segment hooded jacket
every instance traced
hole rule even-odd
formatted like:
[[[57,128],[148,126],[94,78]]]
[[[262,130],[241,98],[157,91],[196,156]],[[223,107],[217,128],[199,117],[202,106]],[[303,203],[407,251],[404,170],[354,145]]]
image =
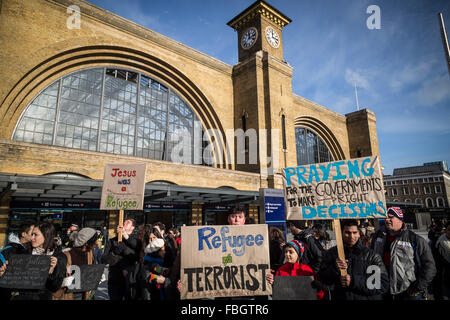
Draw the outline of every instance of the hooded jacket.
[[[414,291],[426,292],[427,287],[433,279],[436,273],[435,263],[432,254],[431,249],[424,238],[418,236],[413,232],[407,229],[405,223],[399,233],[391,244],[390,249],[390,265],[388,270],[390,278],[390,294],[395,295],[404,292],[411,287]],[[384,249],[386,242],[387,230],[385,225],[375,233],[371,246],[373,250],[381,256],[384,256]]]
[[[323,258],[321,268],[318,274],[322,283],[334,288],[330,298],[333,300],[381,300],[383,294],[387,292],[389,287],[389,278],[381,256],[377,254],[372,250],[363,245],[360,240],[350,249],[344,245],[345,256],[348,261],[347,266],[347,272],[351,279],[350,287],[342,287],[340,281],[340,272],[335,264],[338,257],[338,252],[336,246],[327,251]],[[380,271],[379,285],[378,287],[370,281],[369,282],[372,286],[367,285],[369,278],[376,272],[372,266],[378,266]]]
[[[306,246],[305,251],[302,256],[300,261],[301,263],[309,265],[314,272],[316,273],[319,271],[322,259],[322,251],[314,236],[313,230],[310,228],[308,228],[303,230],[298,234],[294,236],[294,240],[302,241]]]

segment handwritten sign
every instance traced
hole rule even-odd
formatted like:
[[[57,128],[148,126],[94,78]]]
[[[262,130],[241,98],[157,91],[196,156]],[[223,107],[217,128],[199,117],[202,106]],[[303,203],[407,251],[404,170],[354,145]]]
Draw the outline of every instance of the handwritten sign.
[[[11,255],[8,260],[8,265],[5,273],[0,278],[0,288],[26,289],[44,289],[50,267],[50,256],[46,256],[23,254],[21,255]]]
[[[101,210],[143,210],[143,202],[145,185],[146,169],[146,164],[106,164],[105,166],[104,177],[100,207]]]
[[[196,299],[208,297],[221,297],[271,295],[271,286],[266,283],[266,275],[270,270],[269,250],[267,224],[256,225],[234,226],[230,225],[224,226],[198,226],[182,227],[181,266],[181,276],[182,286],[181,299]]]
[[[369,157],[285,168],[283,172],[283,181],[285,193],[285,203],[287,220],[339,219],[346,218],[360,219],[365,218],[382,218],[386,216],[386,209],[385,194],[379,160],[377,156]]]
[[[67,292],[85,292],[97,289],[101,279],[103,272],[104,274],[105,264],[95,264],[93,265],[83,265],[79,266],[81,275],[80,280],[81,280],[78,286],[76,282],[73,286],[73,289],[68,288]]]
[[[311,276],[275,276],[273,286],[273,300],[317,300],[317,293],[316,289],[312,287],[312,281],[315,279]]]

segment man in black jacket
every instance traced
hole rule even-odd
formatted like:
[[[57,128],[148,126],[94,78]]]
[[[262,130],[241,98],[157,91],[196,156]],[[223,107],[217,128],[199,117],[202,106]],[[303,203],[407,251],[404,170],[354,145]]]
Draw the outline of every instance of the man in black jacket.
[[[315,239],[313,230],[310,228],[304,228],[304,221],[292,220],[287,221],[287,226],[291,231],[294,236],[295,240],[303,242],[306,246],[305,250],[300,262],[309,266],[316,273],[319,271],[322,259],[322,251],[319,245]]]
[[[125,219],[122,230],[122,242],[118,242],[118,238],[117,236],[108,240],[102,258],[102,263],[109,264],[108,285],[108,292],[110,300],[131,300],[130,283],[130,276],[135,270],[136,264],[139,260],[139,255],[141,250],[142,244],[140,240],[136,236],[132,234],[135,228],[135,221],[132,219]],[[117,231],[118,233],[122,227],[117,227]]]
[[[345,255],[345,261],[339,259],[338,254],[337,247],[332,248],[326,252],[323,258],[321,268],[318,275],[321,283],[335,288],[330,295],[332,300],[382,300],[382,295],[388,290],[389,284],[389,280],[387,272],[381,257],[372,250],[363,245],[360,240],[360,234],[358,228],[357,220],[345,220],[343,223],[343,239]],[[344,269],[348,272],[346,276],[341,276],[340,269]]]

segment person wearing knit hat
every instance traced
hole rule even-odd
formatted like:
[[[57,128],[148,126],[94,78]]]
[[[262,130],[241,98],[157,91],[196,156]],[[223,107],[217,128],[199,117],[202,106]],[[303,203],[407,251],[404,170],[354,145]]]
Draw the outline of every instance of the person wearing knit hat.
[[[300,260],[305,250],[305,246],[303,242],[297,240],[293,240],[286,243],[284,247],[285,260],[286,262],[276,271],[275,276],[310,276],[314,277],[316,283],[318,283],[318,279],[316,275],[312,269],[308,265],[300,263]],[[323,299],[324,295],[324,291],[317,285],[317,300]],[[273,273],[267,273],[266,278],[267,282],[272,285],[274,281],[274,277]]]
[[[400,207],[389,207],[387,210],[387,216],[385,220],[385,225],[380,228],[373,236],[371,244],[371,248],[382,257],[384,263],[389,274],[389,291],[385,298],[392,300],[422,300],[426,299],[428,287],[432,281],[436,273],[436,268],[431,249],[427,242],[423,237],[408,229],[403,220],[405,215]]]
[[[73,240],[73,246],[76,247],[81,247],[87,243],[95,234],[96,236],[96,232],[94,229],[90,228],[87,227],[82,229],[78,232],[74,232],[73,235],[74,235]]]
[[[67,248],[64,252],[67,258],[67,269],[72,265],[80,266],[85,265],[90,265],[94,264],[94,247],[98,238],[96,230],[92,228],[82,228],[80,231],[74,231],[70,236],[71,240],[73,240],[72,248]],[[92,296],[91,291],[74,293],[68,293],[67,288],[72,282],[73,275],[67,273],[62,286],[55,294],[54,299],[57,300],[90,300]]]

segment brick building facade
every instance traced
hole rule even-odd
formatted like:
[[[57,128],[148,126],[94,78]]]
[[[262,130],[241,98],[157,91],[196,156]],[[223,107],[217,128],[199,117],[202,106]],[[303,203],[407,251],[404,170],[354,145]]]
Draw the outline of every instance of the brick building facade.
[[[224,222],[220,215],[229,204],[238,202],[246,204],[251,217],[258,222],[258,192],[260,188],[282,188],[280,168],[306,163],[345,159],[379,154],[375,114],[367,109],[345,115],[339,114],[295,94],[292,90],[293,67],[284,60],[283,52],[289,49],[289,43],[283,42],[282,33],[291,20],[266,2],[258,0],[227,24],[237,31],[239,62],[232,66],[96,6],[80,0],[1,0],[0,5],[0,116],[2,123],[0,134],[0,244],[9,230],[26,217],[41,219],[47,218],[65,226],[71,218],[86,226],[99,227],[105,223],[114,231],[116,212],[98,212],[104,163],[147,163],[146,215],[139,215],[140,222],[161,219],[167,224],[195,224]],[[193,131],[196,123],[200,123],[202,133],[207,132],[203,144],[214,143],[215,147],[206,152],[212,162],[204,164],[206,157],[198,164],[175,163],[167,157],[173,147],[168,140],[178,126]],[[227,131],[255,129],[258,144],[246,143],[245,163],[239,163],[238,138],[227,136]],[[80,8],[81,28],[72,30],[67,27],[68,9],[72,4]],[[257,162],[249,163],[252,147],[257,147]],[[279,163],[273,171],[270,163]]]

